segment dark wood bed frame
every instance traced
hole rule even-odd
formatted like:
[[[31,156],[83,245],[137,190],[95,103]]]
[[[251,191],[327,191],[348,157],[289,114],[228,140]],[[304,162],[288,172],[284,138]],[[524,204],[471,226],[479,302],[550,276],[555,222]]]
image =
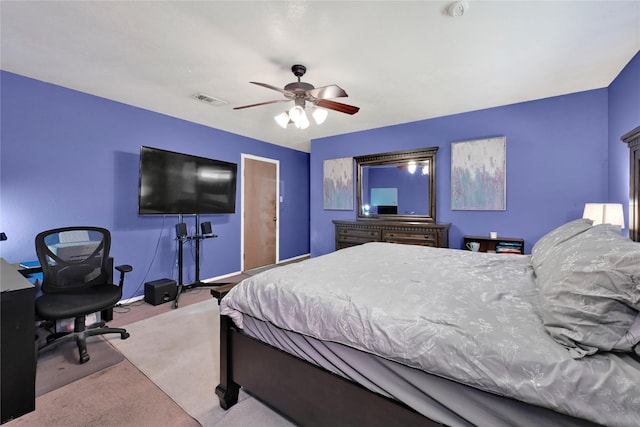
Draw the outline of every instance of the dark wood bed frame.
[[[406,405],[372,392],[357,384],[248,336],[236,328],[231,319],[226,316],[220,316],[220,383],[216,388],[221,408],[228,409],[237,402],[239,390],[241,386],[257,398],[297,424],[305,426],[365,426],[369,427],[406,426],[440,426],[441,424],[422,416]],[[640,126],[620,138],[631,148],[631,193],[636,196],[640,193],[638,181],[640,174]],[[640,206],[632,213],[630,221],[631,239],[639,241]],[[212,291],[212,295],[219,300],[228,292],[229,288],[218,294]]]
[[[404,404],[380,395],[330,372],[248,336],[237,329],[229,317],[220,315],[220,383],[216,388],[222,409],[228,409],[237,403],[240,387],[297,424],[304,426],[333,426],[376,427],[401,426],[430,427],[442,425],[419,414]],[[637,185],[639,167],[636,159],[640,158],[640,126],[622,137],[632,150],[631,163],[631,192],[636,195],[640,193]],[[638,210],[632,218],[632,240],[638,240]],[[231,287],[221,292],[211,294],[219,301]]]
[[[240,387],[297,425],[303,426],[378,427],[400,426],[407,427],[434,427],[443,425],[420,414],[405,404],[373,392],[358,384],[247,335],[237,328],[231,317],[220,315],[220,383],[215,390],[222,408],[227,410],[237,403]],[[584,427],[599,427],[592,422],[575,418]],[[523,425],[527,425],[527,419],[522,419]]]
[[[237,402],[239,390],[241,386],[249,393],[298,425],[306,426],[377,427],[400,426],[433,427],[442,425],[427,418],[400,402],[384,397],[348,380],[248,336],[237,329],[229,317],[222,315],[220,319],[220,382],[215,391],[219,398],[221,408],[228,409]]]

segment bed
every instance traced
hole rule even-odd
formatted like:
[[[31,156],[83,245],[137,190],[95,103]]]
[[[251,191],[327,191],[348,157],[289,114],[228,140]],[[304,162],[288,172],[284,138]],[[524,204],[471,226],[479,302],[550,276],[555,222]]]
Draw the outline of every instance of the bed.
[[[225,410],[237,401],[240,386],[299,425],[507,426],[522,425],[584,426],[593,425],[640,426],[640,245],[621,236],[619,227],[592,224],[583,218],[558,227],[537,242],[530,255],[508,255],[373,242],[266,271],[241,282],[221,300],[221,382],[215,390]]]

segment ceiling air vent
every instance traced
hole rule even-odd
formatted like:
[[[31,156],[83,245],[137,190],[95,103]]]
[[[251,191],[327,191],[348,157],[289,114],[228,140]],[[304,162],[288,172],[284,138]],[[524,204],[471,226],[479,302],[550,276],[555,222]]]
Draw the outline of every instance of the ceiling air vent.
[[[214,106],[218,106],[227,104],[227,102],[208,95],[202,93],[198,93],[193,96],[195,99],[207,104]]]

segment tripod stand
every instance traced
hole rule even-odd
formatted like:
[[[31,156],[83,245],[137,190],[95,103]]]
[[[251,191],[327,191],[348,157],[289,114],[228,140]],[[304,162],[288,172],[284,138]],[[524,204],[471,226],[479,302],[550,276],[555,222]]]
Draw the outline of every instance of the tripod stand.
[[[182,221],[182,217],[180,214],[179,221],[180,221],[176,228],[177,229],[178,251],[178,288],[174,304],[174,308],[178,308],[180,295],[187,289],[198,287],[217,287],[227,285],[230,283],[208,283],[200,281],[200,242],[205,239],[216,238],[219,236],[211,233],[211,228],[210,223],[204,223],[200,226],[199,215],[196,215],[196,230],[200,229],[203,234],[197,234],[192,236],[188,236],[186,230],[186,226]],[[183,284],[183,247],[184,241],[195,241],[195,281],[190,284]]]

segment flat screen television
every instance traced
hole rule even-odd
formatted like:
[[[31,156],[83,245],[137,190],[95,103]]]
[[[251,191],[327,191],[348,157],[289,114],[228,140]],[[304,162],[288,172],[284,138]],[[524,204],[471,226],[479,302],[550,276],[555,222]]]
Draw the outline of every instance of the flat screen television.
[[[176,214],[230,214],[235,213],[237,170],[237,164],[228,162],[174,152],[146,146],[142,146],[140,156],[139,201],[139,215]]]

